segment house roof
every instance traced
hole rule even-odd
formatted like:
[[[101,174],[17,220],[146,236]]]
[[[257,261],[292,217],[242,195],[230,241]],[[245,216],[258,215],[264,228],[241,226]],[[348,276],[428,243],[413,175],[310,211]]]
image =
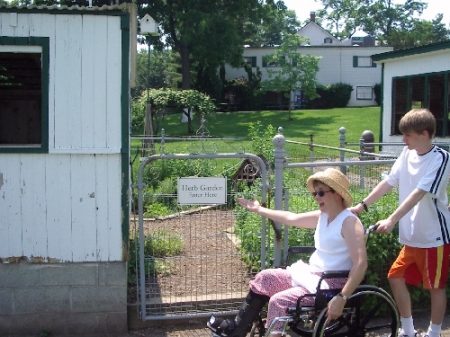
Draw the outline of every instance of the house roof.
[[[450,41],[443,41],[445,42],[440,42],[421,46],[407,49],[388,52],[378,54],[370,56],[374,62],[381,61],[397,58],[416,55],[421,54],[448,49],[450,49]]]
[[[103,11],[101,12],[112,11],[123,11],[127,9],[128,5],[126,4],[114,5],[110,6],[104,5],[100,7],[96,6],[88,7],[90,6],[81,6],[75,5],[71,6],[63,5],[28,5],[30,6],[18,5],[4,4],[0,3],[0,12],[8,12],[13,11],[13,12],[21,10],[26,11],[35,11],[37,10],[42,11],[46,10],[63,11],[85,11],[98,12]]]
[[[331,38],[333,41],[333,43],[341,43],[341,41],[336,38],[330,33],[314,21],[311,21],[305,25],[298,31],[298,35],[306,37],[310,37],[312,33],[307,31],[310,30],[314,31],[314,30],[320,34],[322,38]]]

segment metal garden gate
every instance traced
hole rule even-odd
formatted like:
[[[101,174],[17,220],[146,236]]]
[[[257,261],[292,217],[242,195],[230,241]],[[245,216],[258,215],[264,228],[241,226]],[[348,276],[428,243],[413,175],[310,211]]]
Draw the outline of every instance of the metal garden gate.
[[[196,161],[199,167],[225,159],[234,158],[249,166],[245,168],[249,175],[259,173],[262,183],[260,187],[261,201],[265,203],[267,184],[267,170],[264,162],[259,156],[246,153],[219,153],[215,154],[165,154],[146,157],[140,164],[137,177],[139,226],[138,257],[138,291],[141,320],[164,320],[185,318],[189,316],[206,317],[213,313],[224,312],[231,313],[236,311],[248,291],[248,282],[256,271],[252,271],[245,263],[245,257],[239,247],[240,237],[234,233],[235,220],[239,215],[232,211],[231,205],[235,202],[236,191],[227,190],[227,203],[220,205],[198,205],[189,207],[177,204],[177,194],[173,184],[167,187],[167,191],[159,194],[146,194],[146,186],[152,182],[145,178],[151,176],[155,166],[160,164],[159,171],[169,170],[170,165],[177,165],[185,161]],[[266,221],[262,218],[261,231],[261,249],[253,252],[260,260],[263,269],[267,245],[265,233]],[[149,209],[157,207],[170,207],[175,210],[166,216],[154,217],[145,217]],[[249,233],[246,235],[260,235],[260,233]],[[168,168],[162,167],[165,163]]]

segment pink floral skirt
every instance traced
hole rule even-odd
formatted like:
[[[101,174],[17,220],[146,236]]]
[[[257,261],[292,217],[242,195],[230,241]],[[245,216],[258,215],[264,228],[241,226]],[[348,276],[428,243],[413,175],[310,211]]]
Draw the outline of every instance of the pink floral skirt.
[[[306,288],[299,286],[292,287],[292,280],[289,271],[280,268],[278,269],[267,269],[259,272],[249,284],[251,290],[256,293],[270,297],[268,308],[266,324],[266,329],[275,318],[281,316],[286,316],[286,308],[295,306],[299,297],[309,293],[309,292]],[[342,288],[346,281],[345,279],[329,279],[327,282],[329,288]],[[311,305],[315,302],[313,297],[307,297],[303,300],[304,305]],[[282,329],[282,323],[276,323],[275,329]]]

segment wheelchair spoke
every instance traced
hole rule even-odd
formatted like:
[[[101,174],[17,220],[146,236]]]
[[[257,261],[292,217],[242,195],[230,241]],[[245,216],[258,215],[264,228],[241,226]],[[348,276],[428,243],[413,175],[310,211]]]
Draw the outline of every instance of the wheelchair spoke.
[[[397,309],[391,296],[382,289],[372,286],[359,286],[348,302],[342,316],[328,325],[326,325],[326,308],[317,316],[316,324],[313,330],[311,337],[363,337],[376,336],[382,334],[391,335],[395,335],[399,326]]]

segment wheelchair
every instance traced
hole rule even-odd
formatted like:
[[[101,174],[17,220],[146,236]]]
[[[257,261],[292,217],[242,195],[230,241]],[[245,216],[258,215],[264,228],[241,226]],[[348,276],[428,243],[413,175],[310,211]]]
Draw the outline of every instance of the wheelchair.
[[[274,331],[274,326],[277,322],[281,322],[283,326],[282,330],[275,330],[285,336],[318,337],[330,336],[337,337],[397,336],[399,325],[399,314],[393,298],[384,290],[378,287],[369,285],[359,285],[347,301],[341,316],[327,324],[327,304],[334,296],[341,292],[341,289],[321,289],[321,284],[324,280],[334,278],[347,278],[350,271],[329,271],[323,273],[317,286],[315,294],[306,294],[298,299],[295,307],[289,307],[285,316],[275,318],[269,327],[265,330],[265,315],[266,311],[262,310],[259,316],[253,323],[249,336],[254,337],[269,337],[270,333]],[[316,248],[308,246],[289,247],[285,265],[290,265],[290,260],[294,254],[312,254]],[[366,238],[376,227],[372,226],[366,229]],[[308,305],[303,303],[307,297],[313,297],[312,301],[307,301]]]

